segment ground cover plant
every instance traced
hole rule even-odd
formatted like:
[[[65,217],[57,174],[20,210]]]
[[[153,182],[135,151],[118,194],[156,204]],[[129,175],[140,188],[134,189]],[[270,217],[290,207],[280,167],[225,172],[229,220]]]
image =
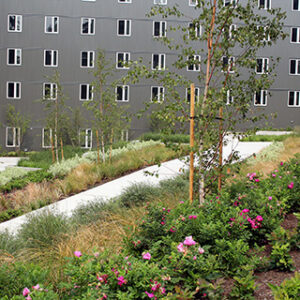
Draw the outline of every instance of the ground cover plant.
[[[96,152],[90,152],[87,156],[82,158],[78,157],[67,159],[59,164],[55,164],[50,167],[49,171],[41,170],[19,179],[14,180],[1,187],[3,192],[0,196],[0,217],[1,221],[5,221],[28,212],[42,207],[57,201],[71,194],[79,192],[117,177],[144,167],[155,164],[181,156],[186,153],[186,150],[176,152],[171,149],[169,149],[157,142],[144,142],[140,143],[130,144],[125,148],[118,148],[112,151],[111,159],[109,159],[104,163],[96,164],[97,156]],[[19,190],[11,190],[15,188],[24,188]]]
[[[160,189],[155,192],[149,188],[142,187],[143,192],[138,192],[136,186],[120,202],[130,198],[134,200],[122,203],[129,218],[121,218],[114,206],[104,210],[103,204],[89,210],[99,212],[99,223],[94,223],[97,218],[95,213],[91,218],[92,224],[88,220],[89,212],[78,212],[75,224],[80,220],[90,231],[90,243],[96,245],[102,229],[107,232],[106,239],[111,234],[114,240],[123,235],[123,242],[119,239],[107,247],[103,246],[97,249],[84,247],[84,240],[80,245],[78,241],[83,235],[80,229],[76,240],[68,234],[73,227],[63,225],[54,239],[39,242],[31,222],[32,231],[20,231],[20,238],[23,234],[28,245],[21,254],[32,253],[31,259],[36,258],[35,270],[27,261],[21,264],[28,276],[17,276],[20,265],[14,263],[10,255],[18,256],[12,244],[8,242],[6,260],[11,262],[0,268],[0,285],[6,288],[1,295],[3,299],[22,299],[29,296],[33,299],[214,299],[253,299],[257,288],[255,277],[268,270],[291,272],[296,268],[300,269],[299,260],[291,260],[290,250],[295,251],[299,254],[299,233],[300,227],[292,229],[282,229],[281,224],[288,214],[300,211],[299,199],[300,191],[299,179],[300,171],[300,157],[298,155],[289,161],[279,163],[268,176],[263,177],[257,172],[252,172],[227,184],[219,195],[213,189],[201,207],[195,203],[191,205],[187,199],[187,186],[177,179],[177,183],[170,182],[161,185]],[[53,272],[52,263],[60,257],[60,271],[49,276],[47,280],[43,279],[39,271],[39,262],[43,261],[44,271]],[[290,282],[281,286],[291,295],[300,295],[298,274]],[[11,289],[5,275],[9,267],[11,276],[18,278],[17,289]],[[70,258],[64,260],[56,253],[64,247]],[[145,214],[142,207],[136,206],[139,198],[147,202]],[[65,234],[70,237],[67,245],[63,241]],[[108,223],[111,223],[116,231],[109,230]],[[156,196],[160,198],[160,202],[151,202]],[[131,220],[132,215],[139,215],[137,219]],[[270,255],[266,255],[266,246],[270,251]],[[130,214],[129,205],[134,208]]]

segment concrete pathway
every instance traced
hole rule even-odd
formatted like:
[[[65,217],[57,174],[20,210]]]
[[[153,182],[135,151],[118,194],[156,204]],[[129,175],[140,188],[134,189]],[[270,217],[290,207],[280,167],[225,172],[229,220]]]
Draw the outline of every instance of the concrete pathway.
[[[162,163],[159,168],[157,165],[138,171],[86,191],[70,197],[45,207],[8,221],[4,222],[0,224],[0,232],[6,230],[10,233],[15,234],[26,221],[29,216],[37,215],[45,211],[49,211],[62,213],[69,217],[75,209],[83,205],[96,201],[107,201],[121,195],[124,190],[134,184],[143,183],[155,185],[158,185],[160,181],[173,178],[182,173],[182,171],[189,167],[184,161],[177,159]],[[233,150],[239,152],[241,160],[258,152],[272,143],[266,142],[238,142],[238,140],[232,140],[224,147],[223,154],[225,160]],[[159,176],[150,176],[145,174],[145,172],[151,172]]]

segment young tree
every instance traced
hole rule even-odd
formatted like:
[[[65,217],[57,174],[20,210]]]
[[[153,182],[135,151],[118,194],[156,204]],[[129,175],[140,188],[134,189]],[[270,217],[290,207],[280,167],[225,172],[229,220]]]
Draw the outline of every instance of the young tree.
[[[15,137],[18,141],[17,145],[16,146],[16,151],[19,151],[23,142],[23,139],[29,126],[31,119],[27,116],[22,115],[21,113],[16,111],[15,106],[9,104],[6,111],[6,120],[8,127],[12,128],[16,137]]]
[[[84,105],[86,109],[92,112],[93,116],[93,128],[96,133],[97,139],[97,144],[99,143],[101,147],[102,160],[105,161],[105,146],[112,143],[115,137],[120,136],[121,131],[127,128],[129,123],[129,119],[125,107],[119,106],[117,102],[115,93],[118,92],[118,86],[114,83],[107,85],[112,76],[112,68],[110,62],[106,60],[104,52],[102,50],[98,50],[95,72],[94,73],[95,80],[91,83],[91,99],[85,102]]]
[[[55,72],[55,74],[48,78],[49,82],[45,84],[44,93],[44,97],[42,100],[45,106],[46,115],[45,122],[47,128],[53,130],[54,141],[51,141],[52,147],[54,149],[56,162],[59,162],[59,158],[58,154],[59,150],[59,143],[63,144],[65,142],[69,139],[69,134],[68,127],[69,129],[70,118],[68,112],[71,109],[65,103],[68,98],[64,93],[62,86],[60,82],[60,76],[58,72]]]
[[[176,7],[154,6],[148,16],[159,15],[163,18],[186,18],[176,27],[169,27],[168,32],[169,37],[162,37],[162,42],[172,50],[178,51],[178,58],[173,64],[171,70],[160,71],[156,70],[152,72],[147,66],[143,66],[138,62],[134,62],[128,77],[135,83],[143,77],[158,81],[164,86],[166,91],[164,105],[161,106],[160,116],[164,115],[164,119],[172,128],[177,127],[185,128],[189,118],[189,112],[185,101],[182,101],[182,86],[187,88],[192,81],[179,74],[175,70],[185,69],[198,75],[195,85],[202,89],[195,107],[196,133],[195,131],[196,140],[195,149],[199,158],[199,202],[203,203],[206,191],[204,183],[209,176],[212,169],[218,166],[221,173],[223,166],[222,157],[222,149],[224,136],[230,132],[236,135],[238,126],[244,123],[246,128],[263,117],[252,109],[253,98],[256,105],[263,106],[266,98],[275,76],[274,71],[277,62],[276,58],[270,57],[265,61],[259,59],[258,51],[262,48],[267,48],[273,45],[279,38],[285,38],[282,28],[285,15],[280,9],[269,9],[262,12],[258,6],[258,0],[210,0],[197,0],[195,8],[194,17],[186,16]],[[169,38],[175,30],[176,39]],[[181,42],[175,43],[181,37]]]

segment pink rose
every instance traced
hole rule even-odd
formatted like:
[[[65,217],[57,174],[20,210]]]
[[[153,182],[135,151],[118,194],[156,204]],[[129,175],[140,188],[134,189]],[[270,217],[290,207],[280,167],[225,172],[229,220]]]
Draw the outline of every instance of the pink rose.
[[[195,245],[196,243],[192,238],[192,236],[187,236],[189,237],[186,237],[184,242],[183,243],[184,245],[189,246]]]
[[[23,290],[23,296],[26,297],[30,292],[30,291],[26,286]]]
[[[76,251],[75,250],[74,255],[79,258],[80,256],[81,258],[82,254],[80,251]]]
[[[151,254],[148,252],[143,255],[143,259],[148,260],[152,259],[151,258]]]
[[[180,252],[184,252],[185,249],[183,243],[180,243],[177,247],[178,251]]]
[[[202,254],[206,251],[202,248],[200,247],[199,246],[198,251],[201,255]]]

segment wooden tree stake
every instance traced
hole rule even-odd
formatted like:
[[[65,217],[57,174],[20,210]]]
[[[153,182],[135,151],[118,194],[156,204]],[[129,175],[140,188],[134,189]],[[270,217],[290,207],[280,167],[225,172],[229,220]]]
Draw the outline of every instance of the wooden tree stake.
[[[193,149],[194,145],[194,120],[195,114],[194,110],[195,106],[195,89],[194,84],[191,84],[190,89],[190,148]],[[193,201],[193,191],[194,171],[194,154],[193,150],[191,150],[190,155],[190,165],[189,184],[189,194],[190,202],[192,205]]]

